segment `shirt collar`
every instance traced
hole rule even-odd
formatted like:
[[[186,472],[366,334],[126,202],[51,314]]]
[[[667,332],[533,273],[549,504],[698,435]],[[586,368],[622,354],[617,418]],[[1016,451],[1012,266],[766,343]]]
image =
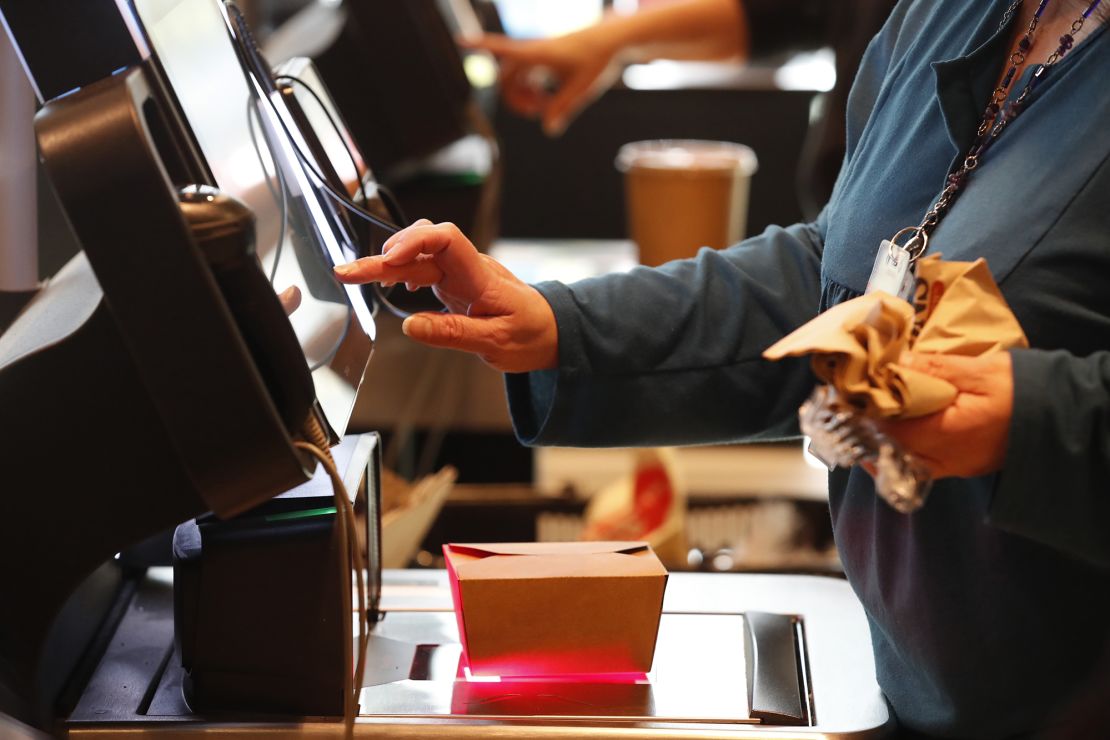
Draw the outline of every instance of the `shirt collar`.
[[[1005,55],[1017,14],[1003,27],[998,27],[1002,12],[1009,1],[989,3],[977,31],[971,38],[968,51],[958,57],[931,63],[936,79],[936,93],[949,138],[958,154],[970,147],[985,108],[1001,71],[1000,62]]]

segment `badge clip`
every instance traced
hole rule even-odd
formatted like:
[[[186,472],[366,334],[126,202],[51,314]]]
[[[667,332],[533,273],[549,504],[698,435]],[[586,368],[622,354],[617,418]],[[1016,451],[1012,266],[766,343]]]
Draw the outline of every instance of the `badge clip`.
[[[891,239],[883,240],[877,252],[865,293],[883,291],[907,301],[911,300],[915,289],[916,279],[914,264],[916,260],[927,249],[928,238],[926,233],[918,227],[908,227],[895,234]],[[897,243],[899,238],[910,233],[914,234],[904,247]]]

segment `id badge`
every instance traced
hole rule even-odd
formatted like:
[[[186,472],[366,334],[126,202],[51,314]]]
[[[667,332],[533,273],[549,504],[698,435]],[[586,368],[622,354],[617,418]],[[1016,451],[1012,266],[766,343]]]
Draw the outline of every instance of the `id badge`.
[[[884,240],[877,252],[865,293],[883,291],[908,301],[913,295],[915,279],[911,255],[907,250],[889,240]]]

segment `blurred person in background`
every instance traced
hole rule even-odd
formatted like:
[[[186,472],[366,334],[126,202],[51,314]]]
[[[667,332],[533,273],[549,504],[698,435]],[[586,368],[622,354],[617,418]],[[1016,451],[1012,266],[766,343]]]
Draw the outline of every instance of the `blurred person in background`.
[[[832,47],[836,57],[836,85],[821,101],[803,150],[799,176],[799,197],[805,217],[813,219],[831,194],[844,154],[847,96],[864,51],[897,0],[675,0],[649,4],[632,14],[609,13],[601,22],[581,30],[549,39],[517,40],[494,34],[464,42],[468,47],[486,50],[497,57],[501,65],[501,94],[505,103],[518,114],[538,118],[547,134],[557,136],[571,123],[575,115],[613,83],[623,65],[661,59],[684,60],[749,60],[787,51]]]

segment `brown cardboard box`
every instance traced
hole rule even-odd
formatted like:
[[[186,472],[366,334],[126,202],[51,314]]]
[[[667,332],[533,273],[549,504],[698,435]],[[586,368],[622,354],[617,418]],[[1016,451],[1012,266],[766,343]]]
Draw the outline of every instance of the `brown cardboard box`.
[[[445,544],[444,551],[464,655],[473,676],[544,676],[574,674],[643,674],[651,669],[667,573],[647,542],[573,542],[561,543]]]

